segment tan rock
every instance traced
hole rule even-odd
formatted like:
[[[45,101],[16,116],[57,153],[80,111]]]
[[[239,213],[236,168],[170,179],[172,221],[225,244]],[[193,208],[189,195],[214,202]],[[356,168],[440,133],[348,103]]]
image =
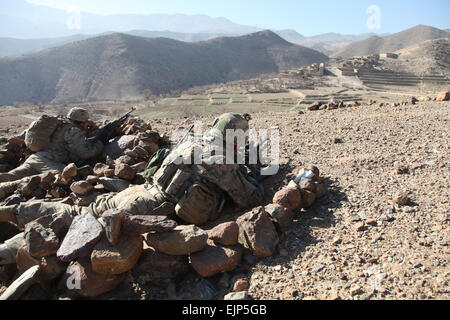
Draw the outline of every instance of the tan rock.
[[[239,228],[236,222],[226,222],[228,223],[223,223],[210,230],[208,233],[210,239],[214,241],[215,243],[227,246],[234,245],[238,244]]]
[[[190,259],[192,267],[203,277],[209,277],[219,273],[224,272],[230,271],[235,269],[239,263],[241,259],[243,251],[241,246],[225,247],[218,246],[214,245],[207,245],[206,248],[201,251],[191,254],[190,255]]]
[[[136,172],[132,167],[127,164],[121,163],[120,163],[116,165],[114,173],[115,175],[116,176],[122,179],[130,181],[133,180],[136,174]]]
[[[92,184],[89,183],[85,181],[79,181],[72,183],[70,187],[71,191],[75,193],[76,195],[85,196],[86,196],[93,192],[94,188],[93,188]]]
[[[288,210],[282,206],[274,204],[270,204],[266,206],[265,205],[265,210],[270,216],[274,224],[278,230],[282,232],[287,230],[292,224],[294,213],[290,210]]]
[[[86,179],[86,183],[87,182],[93,185],[97,183],[98,183],[99,179],[99,177],[94,175],[88,175],[90,176],[86,177],[85,181]]]
[[[442,92],[436,97],[436,101],[449,101],[450,99],[450,92],[446,91],[448,92]]]
[[[97,163],[93,169],[93,174],[100,177],[104,176],[104,174],[105,170],[109,169],[109,166],[103,163]]]
[[[45,283],[49,283],[57,278],[65,272],[67,265],[60,261],[55,255],[49,256],[42,258],[35,258],[27,251],[26,246],[22,246],[17,252],[16,258],[17,268],[19,273],[23,273],[30,268],[36,265],[41,265],[41,272],[39,276],[39,280]]]
[[[136,236],[132,237],[122,236],[116,245],[112,246],[106,238],[97,243],[92,252],[91,257],[92,268],[94,272],[102,274],[108,274],[115,275],[124,273],[132,269],[137,262],[143,250],[143,238],[140,236]]]
[[[104,177],[109,178],[113,177],[114,175],[115,170],[113,169],[105,169],[103,173]]]
[[[235,292],[247,291],[248,290],[250,286],[248,278],[240,278],[236,280],[233,285],[232,291]]]
[[[64,290],[71,296],[92,297],[96,297],[112,290],[117,287],[120,282],[124,280],[126,273],[121,275],[103,274],[97,273],[92,270],[92,266],[89,257],[84,257],[72,262],[71,262],[59,283],[60,290]]]
[[[33,256],[38,258],[52,255],[56,253],[60,245],[59,239],[53,231],[52,229],[45,227],[36,221],[28,223],[25,227],[25,242],[27,247],[27,251]]]
[[[285,188],[279,191],[274,195],[273,202],[275,204],[281,205],[282,206],[289,210],[295,210],[301,207],[302,205],[302,199],[300,191],[300,189],[296,186],[294,187]]]
[[[409,196],[407,191],[403,190],[404,191],[400,191],[395,194],[393,200],[393,204],[400,206],[402,206],[406,205],[409,200]]]
[[[203,250],[207,243],[208,233],[194,225],[183,226],[178,226],[173,230],[163,233],[149,233],[146,237],[146,241],[149,246],[160,252],[171,255],[184,255]]]
[[[262,258],[270,256],[274,253],[279,241],[278,235],[269,215],[265,210],[264,207],[258,207],[238,218],[236,222],[239,226],[239,242],[246,248],[252,251],[253,254],[257,257]]]
[[[69,181],[76,176],[77,176],[77,166],[73,163],[70,164],[64,168],[61,174],[61,176],[64,180]]]

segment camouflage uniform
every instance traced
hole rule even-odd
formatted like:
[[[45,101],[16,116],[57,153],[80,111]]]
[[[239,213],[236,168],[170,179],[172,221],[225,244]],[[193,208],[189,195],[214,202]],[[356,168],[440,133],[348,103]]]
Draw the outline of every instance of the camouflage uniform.
[[[79,108],[75,108],[68,114],[68,118],[52,135],[50,148],[46,150],[38,152],[30,156],[22,165],[8,173],[0,174],[0,182],[14,181],[26,177],[43,173],[47,171],[51,171],[58,174],[67,164],[78,161],[92,158],[99,155],[103,150],[103,144],[99,141],[92,143],[86,140],[86,135],[77,125],[75,121],[81,122],[88,121],[89,118],[86,110]]]
[[[119,209],[127,211],[134,215],[144,215],[159,214],[154,210],[164,204],[171,203],[175,209],[177,215],[188,223],[201,224],[216,218],[225,199],[230,198],[236,206],[243,209],[258,206],[263,202],[263,188],[258,182],[248,175],[249,170],[243,165],[235,164],[227,164],[225,155],[215,155],[208,147],[210,141],[202,145],[192,137],[189,139],[170,152],[152,176],[150,183],[131,187],[117,194],[108,194],[100,195],[95,202],[88,207],[80,207],[52,202],[40,202],[22,203],[14,208],[18,225],[22,226],[44,215],[52,215],[56,213],[64,213],[72,215],[85,214],[92,214],[98,218],[109,209]],[[189,164],[188,159],[193,157],[196,151],[201,155],[207,154],[203,162]],[[204,137],[219,137],[217,127]],[[219,131],[223,132],[222,127]]]

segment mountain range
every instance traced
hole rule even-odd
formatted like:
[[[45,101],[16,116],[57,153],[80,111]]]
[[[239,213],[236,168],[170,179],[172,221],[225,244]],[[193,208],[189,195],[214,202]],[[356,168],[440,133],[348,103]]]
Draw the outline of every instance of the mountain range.
[[[203,41],[225,36],[239,36],[263,30],[257,27],[240,25],[223,18],[214,18],[204,15],[161,14],[143,15],[136,14],[110,15],[98,15],[84,12],[76,13],[71,13],[61,10],[29,3],[23,0],[0,0],[0,57],[13,56],[30,53],[76,41],[98,36],[117,32],[146,37],[161,37],[190,42]],[[329,55],[341,49],[347,44],[370,37],[375,34],[351,35],[341,35],[335,33],[306,37],[293,30],[274,30],[278,35],[290,42],[315,49]]]
[[[310,64],[328,61],[328,57],[320,52],[288,42],[271,31],[263,31],[239,37],[222,37],[206,41],[191,43],[164,38],[147,38],[118,33],[110,34],[71,43],[65,45],[18,57],[0,58],[0,105],[11,104],[19,102],[44,103],[55,102],[77,102],[89,100],[139,99],[144,91],[157,95],[182,90],[196,86],[251,78],[263,74],[274,73]]]
[[[0,0],[0,37],[27,39],[65,37],[76,34],[97,35],[108,31],[125,32],[132,30],[149,30],[160,31],[169,30],[173,32],[192,33],[207,33],[239,35],[261,31],[260,28],[236,24],[225,18],[213,18],[206,15],[162,14],[153,14],[149,15],[139,14],[99,15],[85,12],[71,13],[66,11],[29,3],[23,0]]]
[[[382,37],[374,36],[364,40],[355,42],[348,45],[330,56],[335,57],[339,57],[346,58],[354,56],[365,56],[373,54],[386,53],[394,52],[398,50],[430,40],[450,37],[450,33],[446,30],[442,30],[428,26],[423,25],[419,25],[398,33]]]

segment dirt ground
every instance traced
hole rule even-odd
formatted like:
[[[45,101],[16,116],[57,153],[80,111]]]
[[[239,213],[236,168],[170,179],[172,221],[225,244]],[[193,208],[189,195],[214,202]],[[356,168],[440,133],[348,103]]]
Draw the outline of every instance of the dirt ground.
[[[218,284],[239,273],[245,273],[250,280],[250,298],[256,299],[449,299],[449,270],[448,265],[449,257],[449,159],[449,102],[429,102],[399,107],[365,106],[327,111],[308,112],[302,115],[295,113],[253,113],[252,128],[278,127],[281,134],[281,169],[278,175],[266,180],[266,201],[270,202],[273,194],[288,183],[302,166],[317,165],[329,184],[329,193],[311,208],[297,213],[292,228],[283,236],[277,255],[258,261],[246,256],[243,268],[215,280]],[[407,190],[410,200],[404,207],[393,206],[392,202],[397,192]],[[187,126],[187,120],[181,120],[176,127],[165,121],[154,126],[163,132]],[[179,299],[183,296],[187,279],[178,283]]]

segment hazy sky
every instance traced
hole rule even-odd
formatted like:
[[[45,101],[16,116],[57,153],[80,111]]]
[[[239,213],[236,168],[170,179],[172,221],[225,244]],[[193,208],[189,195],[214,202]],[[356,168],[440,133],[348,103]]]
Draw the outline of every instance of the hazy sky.
[[[284,29],[293,29],[306,36],[332,32],[347,34],[357,34],[370,32],[381,33],[395,33],[419,24],[429,25],[442,29],[450,28],[450,0],[302,0],[27,0],[28,2],[46,5],[53,7],[67,10],[74,8],[84,11],[100,14],[136,13],[143,14],[163,13],[172,14],[180,13],[185,14],[204,14],[214,17],[224,17],[236,23],[279,30]]]

